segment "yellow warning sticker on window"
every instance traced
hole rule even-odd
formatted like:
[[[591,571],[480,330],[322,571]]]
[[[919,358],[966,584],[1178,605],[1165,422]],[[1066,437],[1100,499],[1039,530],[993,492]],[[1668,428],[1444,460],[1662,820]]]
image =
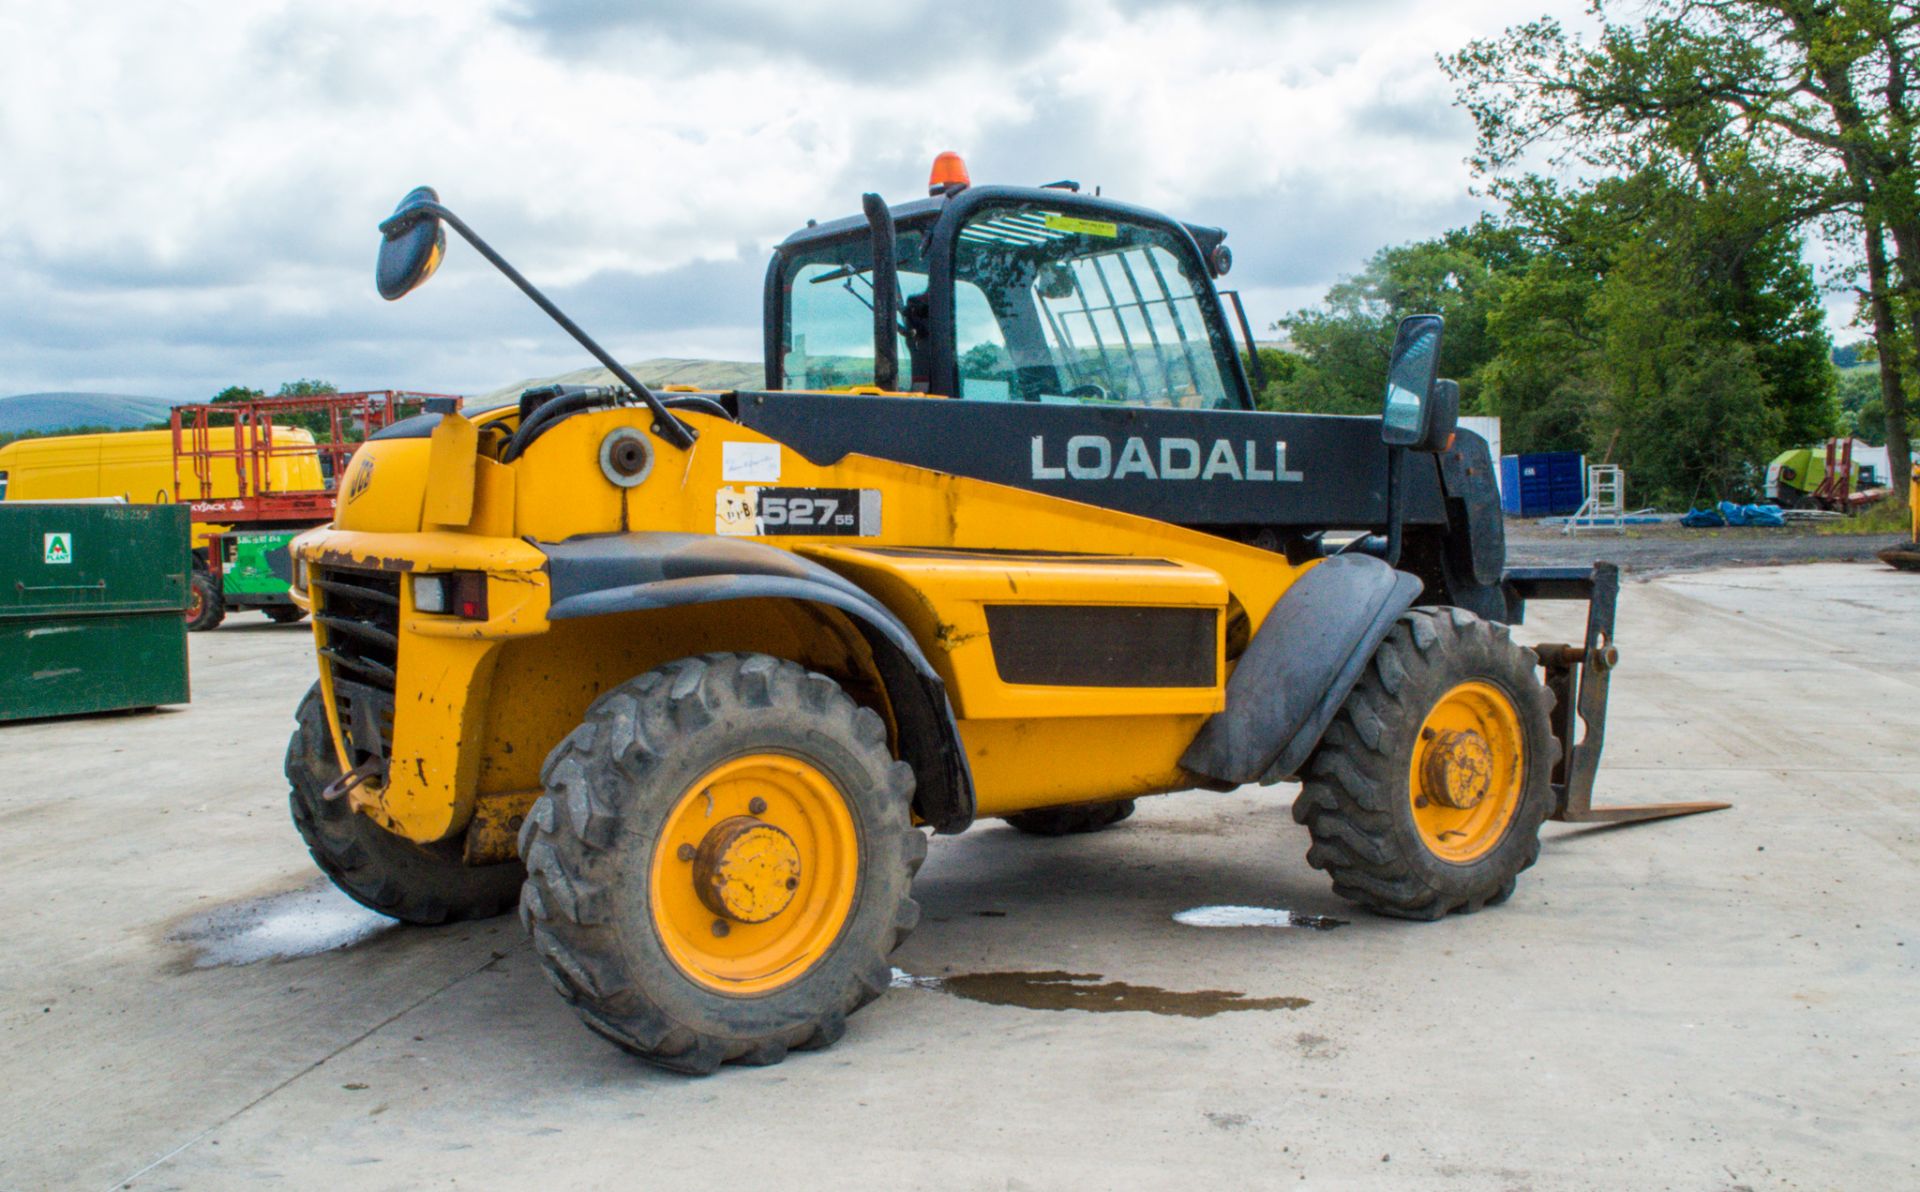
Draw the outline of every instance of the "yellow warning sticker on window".
[[[1065,232],[1109,238],[1118,238],[1118,229],[1115,223],[1091,220],[1059,214],[1046,213],[1043,220],[1044,226],[1050,229]]]

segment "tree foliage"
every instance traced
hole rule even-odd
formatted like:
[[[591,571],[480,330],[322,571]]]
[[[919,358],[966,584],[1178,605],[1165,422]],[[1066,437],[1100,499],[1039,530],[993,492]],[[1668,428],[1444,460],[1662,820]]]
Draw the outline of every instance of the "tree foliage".
[[[1816,226],[1851,249],[1866,275],[1864,314],[1878,344],[1904,341],[1907,354],[1920,351],[1920,112],[1914,98],[1920,83],[1920,4],[1910,0],[1636,0],[1631,4],[1592,0],[1601,30],[1591,43],[1569,35],[1551,19],[1523,24],[1443,59],[1480,131],[1474,163],[1483,173],[1502,174],[1522,167],[1538,152],[1623,175],[1653,169],[1712,193],[1734,180],[1748,197],[1753,228]],[[1904,397],[1911,384],[1896,353],[1882,351],[1880,375],[1885,432],[1896,472],[1904,471],[1910,448]],[[1797,367],[1797,362],[1761,359],[1761,368]]]
[[[1783,446],[1826,436],[1836,423],[1831,369],[1816,285],[1801,259],[1800,240],[1747,191],[1751,179],[1707,190],[1654,167],[1570,189],[1540,178],[1509,179],[1496,188],[1507,210],[1433,240],[1381,250],[1360,273],[1333,286],[1324,307],[1295,313],[1283,323],[1302,359],[1289,380],[1269,386],[1265,401],[1274,407],[1348,413],[1375,412],[1395,323],[1407,314],[1438,311],[1448,319],[1441,372],[1462,381],[1464,411],[1501,416],[1506,450],[1577,450],[1627,466],[1636,501],[1683,504],[1698,498],[1749,495],[1762,464]]]

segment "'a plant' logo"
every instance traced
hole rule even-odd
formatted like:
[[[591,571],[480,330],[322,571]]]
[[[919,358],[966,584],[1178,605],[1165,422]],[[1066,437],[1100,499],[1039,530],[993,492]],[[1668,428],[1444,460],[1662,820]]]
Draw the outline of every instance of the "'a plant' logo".
[[[44,534],[44,563],[52,565],[63,565],[72,563],[71,533],[59,532]]]

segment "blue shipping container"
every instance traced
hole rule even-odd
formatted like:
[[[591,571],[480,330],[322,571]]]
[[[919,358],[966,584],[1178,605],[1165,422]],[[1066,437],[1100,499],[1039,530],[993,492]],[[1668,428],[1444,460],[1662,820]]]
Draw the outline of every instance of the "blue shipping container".
[[[1564,516],[1578,511],[1585,498],[1585,456],[1576,452],[1554,452],[1504,456],[1501,461],[1501,484],[1503,509],[1509,516],[1532,517]]]

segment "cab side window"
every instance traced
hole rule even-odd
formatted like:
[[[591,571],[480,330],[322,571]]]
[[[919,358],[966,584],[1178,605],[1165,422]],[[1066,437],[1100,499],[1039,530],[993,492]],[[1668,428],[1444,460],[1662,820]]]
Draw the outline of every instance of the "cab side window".
[[[875,377],[871,245],[864,237],[817,249],[797,258],[786,267],[781,388],[797,390],[828,390],[873,385]],[[923,236],[917,232],[900,232],[896,241],[896,264],[902,315],[897,351],[902,386],[915,374],[914,341],[910,334],[910,307],[924,303],[928,279],[925,270]]]

